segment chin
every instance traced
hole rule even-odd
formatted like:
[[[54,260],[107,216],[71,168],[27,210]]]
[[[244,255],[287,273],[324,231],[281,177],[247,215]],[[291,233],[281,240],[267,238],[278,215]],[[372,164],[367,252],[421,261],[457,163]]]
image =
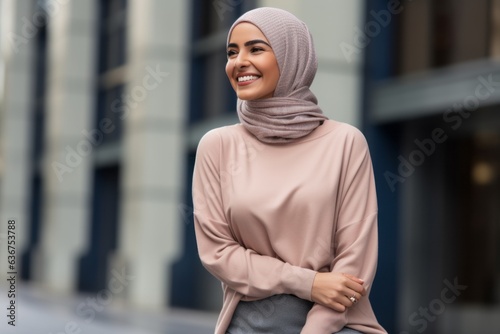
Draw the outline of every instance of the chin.
[[[257,100],[261,99],[270,98],[268,97],[259,95],[251,94],[237,94],[238,99],[247,101],[252,100]]]
[[[253,97],[246,94],[240,94],[242,95],[237,95],[238,99],[247,101],[250,100],[254,100],[257,98],[253,98]]]

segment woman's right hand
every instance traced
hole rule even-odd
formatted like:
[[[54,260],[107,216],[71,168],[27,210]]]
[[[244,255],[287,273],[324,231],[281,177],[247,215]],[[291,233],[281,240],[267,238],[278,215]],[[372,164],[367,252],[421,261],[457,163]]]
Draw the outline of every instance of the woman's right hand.
[[[349,307],[353,306],[355,303],[350,300],[350,296],[356,298],[356,302],[366,295],[366,291],[363,285],[364,281],[354,276],[348,274],[332,272],[318,272],[315,276],[313,283],[311,295],[312,301],[332,309],[339,312],[344,312]]]

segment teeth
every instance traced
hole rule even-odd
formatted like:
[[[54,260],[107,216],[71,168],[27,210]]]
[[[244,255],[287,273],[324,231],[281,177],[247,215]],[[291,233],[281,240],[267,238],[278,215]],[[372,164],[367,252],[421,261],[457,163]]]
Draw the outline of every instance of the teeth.
[[[260,77],[254,76],[241,76],[243,77],[238,77],[238,82],[242,82],[247,81],[258,79]]]

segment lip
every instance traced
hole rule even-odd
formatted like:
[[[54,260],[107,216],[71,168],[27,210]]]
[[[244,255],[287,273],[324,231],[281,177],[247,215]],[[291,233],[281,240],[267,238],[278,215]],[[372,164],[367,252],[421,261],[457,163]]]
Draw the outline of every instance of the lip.
[[[238,73],[235,78],[236,84],[239,86],[244,86],[249,85],[260,79],[262,77],[259,75],[254,73],[250,73],[247,72],[243,73]],[[239,77],[243,77],[244,76],[255,76],[258,78],[256,79],[247,81],[239,82],[238,79]]]
[[[237,80],[237,85],[240,86],[244,86],[249,85],[255,82],[261,78],[259,76],[259,78],[252,80],[242,82],[238,82]]]

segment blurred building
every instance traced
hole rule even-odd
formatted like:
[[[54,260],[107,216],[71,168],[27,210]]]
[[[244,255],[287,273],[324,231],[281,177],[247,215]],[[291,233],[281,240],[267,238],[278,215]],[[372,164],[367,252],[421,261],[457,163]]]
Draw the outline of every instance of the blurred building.
[[[99,294],[111,292],[114,298],[130,305],[159,310],[170,306],[217,312],[221,305],[221,285],[203,269],[198,259],[192,222],[191,181],[196,146],[202,134],[214,127],[238,122],[235,111],[236,99],[224,72],[226,35],[231,24],[241,13],[258,6],[273,6],[288,9],[307,22],[315,38],[320,66],[313,88],[327,116],[361,126],[362,55],[358,54],[353,61],[347,62],[338,44],[353,38],[352,27],[362,25],[363,1],[316,1],[312,7],[310,1],[148,0],[2,0],[0,13],[2,25],[1,59],[5,62],[4,97],[1,101],[0,209],[2,222],[13,218],[16,222],[19,274],[25,282],[48,291],[65,294],[82,293]],[[0,260],[3,268],[8,268],[4,255]],[[2,223],[2,234],[6,232],[6,225]]]
[[[185,55],[189,37],[189,4],[182,1],[54,1],[5,0],[2,7],[3,39],[3,57],[6,65],[4,101],[2,107],[2,219],[15,218],[17,222],[17,249],[22,278],[59,292],[93,292],[108,288],[117,272],[126,277],[116,294],[138,305],[160,307],[168,300],[172,276],[169,267],[182,251],[181,235],[182,231],[178,208],[185,185],[185,135],[188,59]]]
[[[500,206],[500,37],[500,1],[476,0],[420,0],[416,1],[368,1],[365,13],[365,33],[357,42],[365,44],[365,108],[364,129],[372,149],[379,191],[381,236],[381,265],[392,273],[379,275],[379,288],[375,292],[390,291],[387,281],[397,286],[394,294],[384,294],[390,305],[396,305],[397,330],[409,333],[496,333],[500,331]]]
[[[203,134],[211,128],[238,122],[235,111],[236,99],[224,73],[226,35],[231,24],[243,12],[262,5],[287,9],[307,23],[314,37],[320,64],[313,89],[326,116],[361,127],[368,140],[375,168],[380,210],[380,247],[379,268],[371,296],[377,317],[389,333],[497,333],[500,296],[500,209],[500,121],[498,111],[500,100],[500,0],[385,1],[257,0],[0,0],[0,220],[0,241],[3,245],[7,219],[16,219],[19,274],[27,284],[62,294],[111,292],[116,301],[156,311],[174,307],[217,312],[221,304],[220,284],[205,271],[198,260],[192,220],[191,181],[196,145]],[[6,256],[0,256],[1,268],[6,268]]]

